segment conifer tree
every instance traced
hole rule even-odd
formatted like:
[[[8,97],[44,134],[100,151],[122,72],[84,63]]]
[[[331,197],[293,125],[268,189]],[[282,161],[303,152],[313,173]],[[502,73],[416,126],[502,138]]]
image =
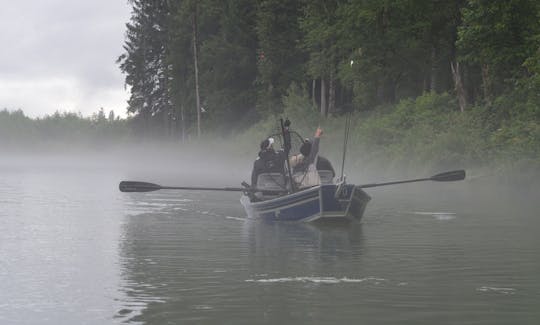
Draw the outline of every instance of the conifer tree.
[[[128,101],[128,112],[134,113],[142,118],[144,122],[144,128],[147,132],[152,124],[162,125],[162,121],[167,122],[171,113],[171,103],[169,93],[170,68],[167,61],[169,49],[168,35],[169,9],[167,0],[129,0],[133,8],[131,20],[127,25],[126,40],[124,47],[125,52],[118,59],[122,72],[126,74],[125,83],[130,87],[131,95]]]

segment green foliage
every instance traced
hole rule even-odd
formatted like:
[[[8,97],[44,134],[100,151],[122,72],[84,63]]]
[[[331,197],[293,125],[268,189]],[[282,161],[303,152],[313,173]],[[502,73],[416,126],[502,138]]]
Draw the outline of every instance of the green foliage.
[[[313,107],[312,103],[309,99],[307,90],[294,83],[289,88],[286,95],[283,97],[284,109],[283,116],[286,117],[295,122],[295,128],[299,131],[305,131],[309,130],[311,134],[313,125],[317,125],[320,121],[321,118],[317,110],[317,108]]]
[[[462,11],[463,22],[459,27],[458,39],[456,44],[460,52],[460,57],[462,61],[480,68],[481,72],[483,97],[488,101],[515,87],[515,81],[527,76],[526,65],[534,70],[534,56],[539,47],[538,38],[540,34],[540,8],[537,1],[531,0],[490,1],[482,0],[469,0],[466,7]]]
[[[83,117],[80,113],[66,112],[59,112],[40,118],[32,119],[26,116],[21,110],[11,111],[5,109],[0,112],[0,147],[4,148],[20,150],[46,149],[51,147],[64,150],[74,145],[84,147],[103,148],[124,143],[131,137],[130,121],[123,119],[107,119],[102,108],[91,117]]]
[[[538,158],[538,129],[540,97],[540,4],[533,0],[490,1],[486,0],[415,1],[411,0],[382,1],[370,0],[359,1],[241,0],[192,0],[168,1],[131,0],[134,10],[127,34],[125,55],[120,60],[122,70],[126,73],[126,83],[132,87],[130,110],[136,113],[130,124],[136,134],[143,134],[153,128],[159,132],[166,128],[176,139],[181,125],[186,133],[193,133],[196,110],[193,47],[196,26],[198,41],[201,104],[207,112],[203,114],[203,128],[209,134],[241,134],[233,141],[244,150],[256,152],[259,140],[276,131],[279,117],[289,117],[298,131],[309,136],[317,125],[325,126],[325,138],[332,143],[341,143],[347,112],[352,110],[351,150],[358,159],[353,164],[371,163],[381,165],[414,167],[452,166],[512,160],[517,155],[535,162]],[[332,145],[328,155],[339,158],[341,148]],[[460,104],[469,104],[459,108],[456,97],[459,93]]]
[[[130,23],[126,24],[127,30],[124,48],[125,52],[116,60],[120,64],[120,68],[126,75],[126,84],[130,86],[131,96],[128,102],[128,111],[134,113],[141,114],[144,118],[148,119],[152,116],[168,114],[171,110],[170,105],[169,85],[170,71],[166,61],[169,53],[169,37],[168,32],[170,20],[168,18],[170,10],[168,0],[130,0],[133,7],[133,12]]]
[[[302,37],[300,28],[298,24],[298,18],[301,14],[302,6],[302,1],[296,0],[262,0],[257,2],[257,10],[255,26],[257,33],[258,48],[256,53],[258,71],[256,77],[257,91],[257,109],[263,114],[276,114],[281,112],[283,108],[282,99],[291,83],[302,81],[305,74],[303,70],[303,64],[305,56],[298,46]]]
[[[0,111],[0,143],[7,145],[9,145],[17,142],[19,139],[29,137],[35,137],[35,133],[36,131],[31,119],[24,115],[22,110],[9,111],[6,109]]]
[[[499,73],[503,73],[502,69],[518,70],[526,58],[530,56],[535,49],[530,42],[531,38],[539,31],[540,24],[538,15],[537,2],[530,0],[493,1],[479,0],[469,0],[467,5],[463,10],[463,23],[459,29],[459,39],[457,44],[463,52],[462,58],[466,61],[489,64]]]
[[[255,15],[255,5],[250,1],[224,1],[220,7],[215,5],[211,16],[216,25],[216,30],[211,33],[202,36],[200,47],[200,70],[201,90],[203,97],[203,106],[205,110],[206,125],[215,131],[230,130],[231,127],[236,127],[253,122],[255,116],[249,114],[256,101],[254,81],[257,69],[255,53],[256,49],[256,36],[255,31],[249,27],[254,25]]]
[[[194,35],[198,34],[200,89],[202,105],[208,113],[203,115],[203,125],[215,132],[237,127],[282,112],[284,107],[282,100],[293,82],[307,89],[313,103],[321,105],[323,93],[332,115],[351,109],[369,110],[419,96],[428,91],[453,93],[456,86],[449,62],[461,61],[463,69],[455,74],[462,76],[467,97],[472,104],[501,96],[516,86],[538,88],[538,52],[540,37],[539,4],[532,0],[491,1],[483,0],[419,1],[406,0],[392,1],[319,1],[279,0],[169,1],[130,0],[133,7],[132,19],[127,26],[125,50],[119,61],[133,93],[128,109],[145,119],[160,121],[146,124],[170,129],[183,120],[188,132],[193,129],[195,113],[193,46]]]
[[[530,166],[534,160],[540,169],[540,125],[538,117],[540,113],[540,105],[533,105],[529,102],[513,100],[514,105],[520,106],[518,110],[523,113],[513,115],[502,121],[493,117],[494,110],[493,106],[479,106],[464,113],[460,112],[455,98],[449,94],[427,93],[414,99],[403,99],[397,104],[378,108],[372,112],[357,112],[352,115],[352,124],[348,150],[351,168],[369,167],[408,170],[422,169],[435,170],[505,164],[522,160],[528,160]],[[311,106],[306,92],[297,87],[292,87],[284,99],[286,116],[292,119],[294,129],[309,137],[319,123],[317,114]],[[321,152],[336,162],[340,160],[342,147],[337,145],[343,142],[343,130],[347,116],[343,115],[325,119],[322,124],[325,131]],[[252,139],[244,144],[256,150],[254,139],[262,139],[273,131],[277,124],[277,118],[271,118],[253,126],[249,131],[238,136],[238,139]],[[500,106],[509,101],[509,97],[501,96],[496,101]]]

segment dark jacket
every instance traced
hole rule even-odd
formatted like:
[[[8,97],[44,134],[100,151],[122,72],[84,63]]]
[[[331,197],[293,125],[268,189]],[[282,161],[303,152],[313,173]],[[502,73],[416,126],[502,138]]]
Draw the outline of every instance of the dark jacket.
[[[331,163],[328,159],[324,157],[319,155],[317,158],[316,169],[319,170],[328,170],[332,172],[332,177],[335,177],[335,171]],[[294,167],[293,170],[294,173],[301,172],[305,172],[307,169],[308,164],[307,166],[304,162]]]
[[[319,155],[317,160],[316,167],[317,170],[330,170],[332,173],[332,177],[335,177],[335,171],[331,163],[328,159],[324,157]]]
[[[256,186],[258,176],[263,173],[284,173],[285,154],[282,150],[276,151],[272,149],[265,150],[261,150],[259,153],[259,157],[255,160],[252,172],[251,179],[251,185]]]

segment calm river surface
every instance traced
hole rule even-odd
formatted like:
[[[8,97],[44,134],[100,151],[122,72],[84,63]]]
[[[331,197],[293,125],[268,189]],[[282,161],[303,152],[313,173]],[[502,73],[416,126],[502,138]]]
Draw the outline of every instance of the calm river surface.
[[[124,166],[95,163],[85,165],[24,159],[20,162],[0,162],[0,324],[400,324],[540,324],[540,206],[538,193],[520,193],[491,187],[481,181],[449,184],[417,184],[372,189],[368,192],[373,198],[361,223],[349,225],[267,224],[246,220],[236,193],[186,192],[119,193],[117,186],[121,179],[137,179],[157,182],[166,185],[198,185],[193,182],[182,182],[184,174],[138,178],[136,172],[126,172]]]

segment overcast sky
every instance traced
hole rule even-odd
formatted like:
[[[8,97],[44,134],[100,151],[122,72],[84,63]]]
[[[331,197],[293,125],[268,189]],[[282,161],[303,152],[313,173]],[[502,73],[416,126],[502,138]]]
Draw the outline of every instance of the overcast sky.
[[[85,117],[103,107],[107,113],[112,109],[118,114],[125,115],[129,93],[124,88],[124,78],[115,62],[117,58],[123,51],[125,24],[129,20],[131,9],[126,0],[93,0],[89,1],[69,0],[28,0],[22,1],[0,0],[0,109],[22,109],[26,115],[33,117],[54,113],[56,110],[81,112]]]

